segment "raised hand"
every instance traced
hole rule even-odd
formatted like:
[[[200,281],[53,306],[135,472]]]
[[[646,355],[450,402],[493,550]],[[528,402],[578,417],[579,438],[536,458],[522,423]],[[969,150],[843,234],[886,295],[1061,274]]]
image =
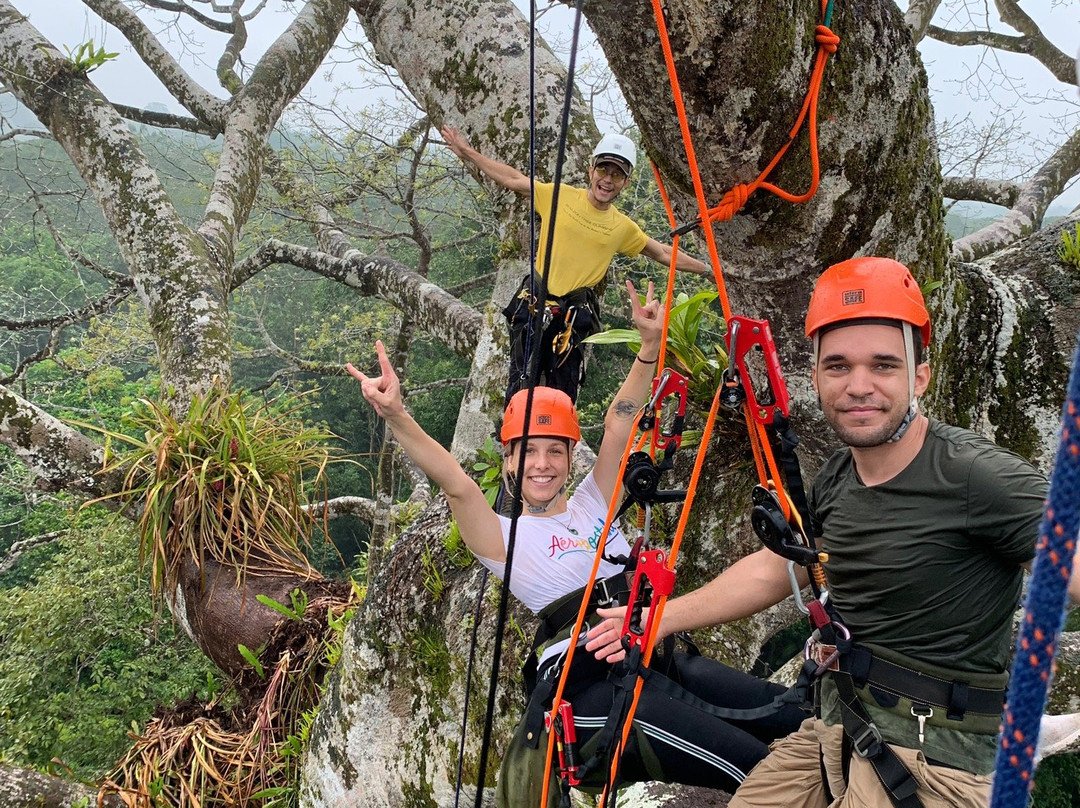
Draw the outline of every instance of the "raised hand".
[[[648,281],[644,305],[640,302],[640,297],[632,282],[628,279],[626,283],[630,299],[632,312],[631,316],[634,324],[641,336],[642,342],[642,351],[646,359],[656,358],[661,340],[663,322],[661,314],[660,302],[655,298],[654,284]]]
[[[363,396],[373,407],[378,415],[387,420],[403,413],[404,409],[399,380],[389,360],[381,340],[377,340],[375,344],[381,375],[371,378],[350,363],[345,364],[347,371],[360,382]]]
[[[470,160],[467,153],[471,148],[468,143],[457,129],[449,125],[445,125],[439,130],[448,148],[461,159]]]

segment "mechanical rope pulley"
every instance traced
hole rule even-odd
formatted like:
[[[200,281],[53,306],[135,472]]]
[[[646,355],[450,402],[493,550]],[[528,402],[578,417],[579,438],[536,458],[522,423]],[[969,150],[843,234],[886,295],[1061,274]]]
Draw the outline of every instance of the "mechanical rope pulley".
[[[790,399],[780,365],[778,353],[767,320],[757,320],[733,314],[728,321],[727,339],[729,364],[724,373],[722,404],[737,409],[744,401],[749,400],[749,415],[763,425],[771,425],[778,414],[788,417]],[[759,349],[765,366],[765,380],[756,390],[747,358],[750,350]]]
[[[751,513],[751,523],[756,535],[768,549],[780,556],[804,566],[815,565],[825,560],[820,553],[811,547],[794,529],[785,514],[777,493],[761,485],[756,485],[752,492],[753,507]]]

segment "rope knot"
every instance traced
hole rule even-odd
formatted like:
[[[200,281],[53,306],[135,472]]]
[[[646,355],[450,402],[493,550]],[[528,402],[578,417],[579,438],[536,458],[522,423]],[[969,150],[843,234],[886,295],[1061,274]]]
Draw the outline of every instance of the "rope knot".
[[[817,25],[815,33],[815,40],[819,47],[823,49],[826,53],[831,54],[836,52],[840,41],[839,37],[831,31],[831,29],[824,25]]]
[[[709,220],[724,222],[731,220],[734,216],[745,204],[749,195],[753,189],[749,184],[738,184],[728,191],[718,205],[709,211]]]

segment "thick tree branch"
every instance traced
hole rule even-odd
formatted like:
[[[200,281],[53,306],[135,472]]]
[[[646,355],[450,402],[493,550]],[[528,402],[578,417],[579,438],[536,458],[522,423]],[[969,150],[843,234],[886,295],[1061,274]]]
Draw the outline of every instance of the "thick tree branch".
[[[1075,86],[1077,81],[1074,58],[1062,51],[1047,39],[1035,21],[1020,8],[1016,0],[995,0],[1001,20],[1019,32],[1021,37],[985,30],[956,31],[928,25],[926,32],[931,38],[947,44],[961,47],[974,46],[983,46],[1033,57],[1051,72],[1058,81]]]
[[[246,223],[257,192],[263,163],[263,146],[285,107],[306,85],[332,46],[344,25],[348,10],[344,0],[309,0],[290,25],[268,49],[253,71],[249,80],[233,99],[223,141],[219,164],[211,191],[205,219],[199,230],[225,266],[232,264],[235,247],[242,227]]]
[[[983,46],[1016,53],[1029,54],[1029,43],[1027,38],[985,30],[974,30],[958,31],[931,25],[927,29],[927,35],[934,39],[950,45],[961,47],[976,46]]]
[[[113,234],[155,328],[155,339],[160,355],[163,380],[184,396],[192,385],[206,384],[214,377],[229,379],[228,344],[220,338],[229,331],[222,283],[202,241],[187,227],[125,121],[81,71],[76,70],[7,0],[0,0],[0,60],[7,72],[5,77],[17,98],[36,115],[60,143],[94,195]],[[177,338],[182,327],[185,339]]]
[[[267,266],[276,263],[287,263],[337,281],[367,296],[377,296],[397,307],[421,324],[427,332],[444,343],[460,356],[471,360],[484,319],[482,315],[405,266],[387,257],[365,256],[352,249],[340,258],[302,246],[271,240],[235,268],[234,281],[237,285]]]
[[[911,0],[905,13],[905,23],[911,33],[913,41],[917,44],[924,38],[927,29],[942,0]]]
[[[1021,192],[1022,186],[1014,182],[990,180],[971,177],[953,177],[943,177],[943,194],[946,198],[956,200],[978,201],[1010,208],[1015,205]]]
[[[1049,41],[1037,23],[1025,12],[1021,9],[1017,0],[994,0],[1001,20],[1023,34],[1029,42],[1027,53],[1035,58],[1042,64],[1061,82],[1075,85],[1077,81],[1074,57],[1062,51]]]
[[[1080,172],[1080,130],[1077,130],[1044,164],[1031,179],[1023,184],[1012,208],[1003,218],[980,230],[954,242],[952,249],[952,258],[964,261],[972,261],[987,255],[1022,238],[1040,227],[1047,208],[1062,191],[1065,185]]]
[[[99,444],[4,387],[0,386],[0,442],[14,452],[37,478],[37,487],[50,491],[66,490],[94,497],[103,497],[119,491],[123,477],[118,471],[106,475],[101,473],[105,452]],[[116,503],[111,499],[105,504]]]
[[[117,795],[101,795],[99,802],[98,789],[74,781],[28,769],[21,768],[0,762],[0,805],[16,807],[31,806],[38,808],[70,808],[77,805],[96,806],[103,808],[124,808],[125,802]]]
[[[139,56],[154,73],[174,98],[215,134],[223,130],[225,120],[225,105],[196,82],[161,44],[157,38],[132,10],[117,0],[84,0],[85,4],[121,32]]]

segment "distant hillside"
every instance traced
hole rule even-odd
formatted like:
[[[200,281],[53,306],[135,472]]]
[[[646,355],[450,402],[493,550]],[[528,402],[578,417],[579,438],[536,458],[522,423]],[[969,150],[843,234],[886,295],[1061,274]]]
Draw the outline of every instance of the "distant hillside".
[[[946,227],[948,232],[954,240],[979,230],[995,221],[1005,213],[1005,208],[977,203],[957,203],[946,215]],[[1044,227],[1048,227],[1069,213],[1070,207],[1052,206],[1044,218]]]

